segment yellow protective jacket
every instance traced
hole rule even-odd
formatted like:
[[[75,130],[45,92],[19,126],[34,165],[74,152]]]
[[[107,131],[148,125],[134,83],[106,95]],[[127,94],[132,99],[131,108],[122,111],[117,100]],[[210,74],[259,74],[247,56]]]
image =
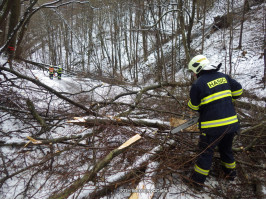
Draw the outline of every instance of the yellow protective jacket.
[[[219,129],[224,130],[230,125],[230,131],[237,131],[239,127],[238,119],[232,102],[242,94],[243,90],[241,84],[236,81],[229,76],[223,73],[212,70],[203,70],[200,74],[199,78],[194,82],[191,88],[190,93],[190,99],[187,105],[192,109],[200,113],[199,126],[202,131],[206,131],[208,129],[215,132],[220,132]]]

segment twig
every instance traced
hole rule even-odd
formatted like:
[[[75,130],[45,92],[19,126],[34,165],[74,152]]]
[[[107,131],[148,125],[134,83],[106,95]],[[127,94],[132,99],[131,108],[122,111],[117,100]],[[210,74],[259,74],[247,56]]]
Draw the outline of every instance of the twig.
[[[97,173],[109,164],[113,159],[114,158],[125,151],[126,149],[134,143],[132,143],[124,147],[122,145],[116,149],[115,149],[109,153],[106,157],[96,163],[91,170],[86,171],[83,177],[75,181],[74,182],[74,183],[62,191],[49,197],[51,199],[63,199],[67,198],[81,188],[88,182],[92,180],[97,174]],[[126,143],[122,144],[125,145]]]
[[[241,132],[241,134],[245,134],[244,133],[252,131],[258,128],[259,128],[263,127],[262,128],[260,132],[257,136],[257,137],[253,139],[254,140],[250,142],[249,145],[245,146],[247,147],[234,148],[233,146],[232,150],[237,152],[240,151],[246,151],[250,149],[257,141],[264,132],[265,126],[266,121],[264,121],[259,124],[248,129],[245,129],[245,130]]]
[[[266,169],[266,165],[265,164],[263,165],[254,165],[254,164],[239,160],[235,160],[239,163],[253,167],[260,168],[264,170]]]

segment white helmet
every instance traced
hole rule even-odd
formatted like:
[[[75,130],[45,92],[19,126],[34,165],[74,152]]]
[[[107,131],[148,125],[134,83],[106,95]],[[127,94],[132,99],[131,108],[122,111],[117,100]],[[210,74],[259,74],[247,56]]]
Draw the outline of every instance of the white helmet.
[[[206,66],[210,63],[208,59],[203,55],[200,55],[196,56],[190,61],[188,66],[189,70],[191,70],[196,74],[197,74]]]

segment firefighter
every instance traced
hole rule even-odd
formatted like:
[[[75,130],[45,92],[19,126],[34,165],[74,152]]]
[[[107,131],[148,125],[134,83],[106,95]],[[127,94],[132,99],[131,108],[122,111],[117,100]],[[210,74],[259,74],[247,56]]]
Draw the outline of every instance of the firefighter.
[[[58,80],[61,80],[62,70],[62,68],[59,64],[58,68],[57,73]]]
[[[200,116],[198,123],[200,129],[199,148],[200,152],[195,163],[193,172],[190,178],[192,181],[192,185],[198,189],[201,189],[209,173],[211,167],[214,150],[217,145],[218,147],[223,171],[226,178],[233,181],[236,176],[236,170],[235,172],[236,165],[232,150],[232,143],[235,133],[239,130],[240,126],[233,103],[235,99],[239,98],[243,91],[241,84],[227,75],[218,71],[221,66],[221,63],[217,66],[210,65],[209,60],[203,55],[198,55],[189,62],[188,68],[197,76],[197,80],[192,85],[190,92],[190,98],[188,105],[193,111],[198,111]]]
[[[50,79],[53,79],[54,73],[54,67],[51,65],[50,64],[49,71],[49,75]]]

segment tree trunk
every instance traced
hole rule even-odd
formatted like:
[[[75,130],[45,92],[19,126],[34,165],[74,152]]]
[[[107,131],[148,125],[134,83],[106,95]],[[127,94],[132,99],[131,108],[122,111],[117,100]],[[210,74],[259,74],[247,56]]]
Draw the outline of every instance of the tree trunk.
[[[92,58],[93,48],[93,34],[92,36],[93,31],[94,17],[94,11],[91,7],[87,8],[89,9],[89,23],[88,21],[89,25],[89,30],[88,32],[89,36],[89,40],[88,55],[88,71],[90,74],[91,69],[90,71],[91,56]]]
[[[8,37],[10,36],[15,28],[19,21],[21,8],[20,1],[21,0],[13,0],[12,3],[11,10],[10,8],[11,13],[9,23]],[[9,43],[8,50],[7,50],[10,57],[12,58],[14,54],[16,46],[17,34],[14,34],[13,38],[11,39]]]
[[[5,1],[1,4],[0,9],[2,12],[0,14],[0,45],[3,45],[6,38],[6,30],[7,22],[6,17],[7,19],[8,13],[9,13],[12,6],[12,1]]]
[[[206,4],[207,0],[204,0],[204,4],[203,13],[204,17],[203,15],[203,21],[202,36],[202,42],[201,53],[203,54],[204,49],[204,45],[205,37],[204,39],[205,31],[205,27],[206,13]]]
[[[265,90],[266,82],[266,31],[265,33],[266,29],[266,18],[264,15],[264,21],[263,19],[264,23],[263,24],[264,28],[263,26],[264,34],[264,78],[263,76],[264,82],[264,88]]]
[[[233,30],[234,32],[233,27],[234,13],[234,9],[233,4],[234,6],[234,0],[230,1],[228,1],[228,9],[227,18],[227,22],[230,22],[230,32],[229,49],[229,74],[231,77],[232,71],[233,65],[232,65],[233,49],[234,35]],[[232,14],[230,14],[229,4],[231,1],[231,4]]]
[[[179,0],[179,5],[178,3],[179,11],[179,16],[178,16],[181,29],[182,37],[182,41],[184,48],[186,59],[186,63],[188,63],[190,59],[189,49],[188,48],[186,36],[185,31],[185,24],[183,12],[183,1],[181,0]]]
[[[196,4],[196,0],[193,0],[192,3],[192,12],[190,17],[189,18],[189,23],[187,35],[187,40],[188,50],[190,51],[191,38],[191,34],[193,26],[195,15]]]
[[[142,32],[142,37],[143,49],[143,53],[144,61],[147,61],[148,57],[148,51],[147,36],[147,32],[148,31],[144,30]],[[145,14],[144,1],[141,0],[140,3],[141,8],[142,12],[141,17],[141,23],[146,24]]]
[[[245,0],[244,2],[242,15],[241,24],[240,32],[239,43],[238,49],[241,49],[242,47],[242,42],[243,28],[244,23],[245,19],[245,14],[247,11],[248,9],[249,11],[249,5],[248,0]]]

